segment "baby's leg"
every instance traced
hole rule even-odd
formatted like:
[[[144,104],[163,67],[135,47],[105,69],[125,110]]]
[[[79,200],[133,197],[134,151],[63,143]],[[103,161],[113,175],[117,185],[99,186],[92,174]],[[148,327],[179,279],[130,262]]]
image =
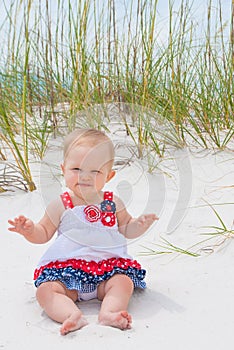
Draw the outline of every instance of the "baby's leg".
[[[98,298],[103,301],[101,307],[99,315],[99,320],[100,324],[116,327],[123,330],[131,328],[132,319],[127,310],[128,304],[134,289],[133,283],[131,279],[126,275],[116,274],[107,281],[102,283],[98,288]]]
[[[87,324],[86,320],[83,316],[81,312],[75,304],[75,302],[77,299],[77,292],[74,290],[70,290],[66,289],[62,283],[54,281],[56,282],[47,282],[43,283],[38,287],[36,295],[39,303],[49,317],[55,321],[63,324],[60,330],[61,334],[64,335],[70,332],[81,328]]]

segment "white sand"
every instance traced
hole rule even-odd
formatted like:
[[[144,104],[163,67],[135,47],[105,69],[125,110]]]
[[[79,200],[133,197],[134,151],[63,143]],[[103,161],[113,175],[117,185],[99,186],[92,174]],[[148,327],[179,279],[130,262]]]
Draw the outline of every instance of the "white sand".
[[[178,152],[172,156],[177,156],[178,161],[164,160],[160,166],[168,175],[159,172],[153,176],[142,175],[138,178],[139,163],[119,172],[112,184],[126,199],[130,212],[134,215],[140,215],[143,210],[154,211],[160,216],[159,222],[140,239],[129,245],[129,250],[142,264],[147,271],[147,291],[135,291],[128,310],[133,316],[133,326],[131,330],[125,331],[98,325],[97,318],[100,303],[95,300],[79,304],[89,322],[88,326],[64,337],[59,334],[59,325],[49,319],[42,311],[36,301],[32,275],[38,260],[48,245],[31,245],[19,235],[7,231],[7,219],[22,213],[37,221],[43,213],[50,186],[55,181],[41,171],[41,175],[46,178],[47,190],[44,185],[33,193],[18,192],[13,195],[5,194],[0,196],[1,218],[0,270],[1,276],[0,350],[31,349],[41,349],[53,345],[54,349],[139,349],[150,345],[159,350],[232,349],[234,340],[234,247],[232,238],[217,246],[221,241],[220,237],[215,237],[212,241],[201,243],[190,249],[201,254],[199,258],[174,254],[145,257],[138,255],[140,251],[146,251],[142,246],[152,247],[152,243],[162,243],[160,235],[179,247],[187,249],[206,238],[200,234],[206,231],[213,232],[212,228],[205,229],[201,226],[221,225],[214,213],[204,200],[212,204],[224,204],[214,206],[229,229],[233,228],[233,205],[234,191],[234,154],[226,151],[221,153],[203,152],[188,156],[185,152]],[[182,164],[183,168],[178,169],[178,164]],[[176,204],[179,197],[181,201]]]

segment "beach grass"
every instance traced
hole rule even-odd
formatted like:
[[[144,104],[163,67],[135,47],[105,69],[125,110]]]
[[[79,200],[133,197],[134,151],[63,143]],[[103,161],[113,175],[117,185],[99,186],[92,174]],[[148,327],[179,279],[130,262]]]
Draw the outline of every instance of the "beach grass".
[[[206,226],[205,228],[210,230],[202,234],[212,238],[215,237],[219,236],[223,238],[225,242],[225,240],[230,238],[234,238],[234,220],[232,223],[231,227],[229,228],[225,223],[215,206],[208,203],[208,204],[215,216],[218,222],[218,224],[216,225]],[[232,205],[234,204],[234,203],[229,203]]]
[[[97,105],[125,105],[129,113],[119,113],[118,123],[122,125],[137,147],[139,159],[146,154],[153,154],[149,168],[155,169],[152,159],[164,156],[165,149],[169,147],[195,147],[224,149],[230,147],[234,134],[234,87],[233,83],[234,69],[234,4],[230,0],[230,18],[224,21],[221,1],[208,0],[203,32],[198,30],[199,24],[194,17],[194,8],[188,0],[182,0],[178,11],[175,11],[173,0],[168,0],[168,18],[163,27],[157,12],[157,1],[131,0],[122,6],[121,11],[114,0],[86,0],[80,1],[58,0],[53,8],[49,0],[41,2],[36,0],[12,0],[6,11],[6,16],[0,27],[2,37],[7,38],[2,45],[0,65],[0,92],[1,96],[0,121],[0,159],[13,157],[21,174],[28,184],[29,191],[36,188],[31,174],[29,157],[43,159],[50,137],[65,133],[78,125],[110,130],[112,115],[108,112],[104,113],[105,119],[97,113],[84,113]]]
[[[150,256],[165,255],[163,254],[169,255],[173,254],[178,255],[182,255],[180,254],[186,255],[192,257],[199,257],[200,255],[198,252],[194,251],[190,248],[186,249],[179,247],[163,237],[161,237],[161,242],[156,244],[155,242],[155,244],[151,242],[151,244],[147,246],[142,246],[143,249],[144,247],[144,251],[140,252],[139,254],[143,256]]]

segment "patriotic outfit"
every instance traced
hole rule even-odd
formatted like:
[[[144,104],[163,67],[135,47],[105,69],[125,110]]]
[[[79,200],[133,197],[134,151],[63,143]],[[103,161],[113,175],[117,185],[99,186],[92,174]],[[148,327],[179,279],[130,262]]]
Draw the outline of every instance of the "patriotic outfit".
[[[104,199],[100,205],[83,205],[74,207],[69,194],[66,192],[60,196],[66,209],[62,215],[58,231],[58,235],[54,242],[45,253],[40,260],[37,268],[34,273],[35,286],[38,287],[41,283],[51,281],[60,281],[69,289],[78,291],[79,298],[83,294],[85,299],[85,293],[91,293],[91,297],[96,297],[97,286],[102,282],[107,280],[115,274],[124,274],[130,277],[134,283],[134,287],[138,287],[144,289],[146,286],[144,279],[146,271],[142,269],[140,264],[127,253],[127,243],[125,238],[118,230],[115,205],[112,192],[104,192]]]

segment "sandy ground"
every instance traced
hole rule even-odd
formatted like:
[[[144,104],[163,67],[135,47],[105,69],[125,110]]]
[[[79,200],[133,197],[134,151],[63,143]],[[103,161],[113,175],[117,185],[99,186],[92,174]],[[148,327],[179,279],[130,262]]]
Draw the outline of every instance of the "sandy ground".
[[[122,349],[136,349],[148,346],[162,350],[232,349],[234,340],[234,239],[221,236],[216,236],[205,242],[210,236],[202,236],[203,232],[216,232],[211,226],[222,226],[208,202],[215,208],[229,230],[233,229],[234,209],[234,153],[228,151],[216,153],[209,151],[191,154],[185,151],[179,151],[173,154],[173,159],[164,160],[155,175],[148,175],[142,172],[141,164],[137,163],[118,171],[117,176],[110,185],[122,196],[133,215],[140,215],[143,211],[154,212],[160,216],[160,220],[141,238],[129,244],[129,252],[136,257],[147,271],[147,290],[135,292],[130,303],[129,310],[133,318],[133,326],[131,330],[123,331],[109,327],[100,326],[97,322],[97,316],[100,304],[97,300],[79,303],[89,322],[88,326],[79,331],[71,333],[64,337],[59,334],[59,325],[49,319],[42,311],[36,301],[32,275],[37,262],[49,243],[45,245],[32,245],[18,235],[7,231],[7,219],[22,213],[37,221],[44,212],[45,204],[50,198],[51,185],[55,184],[54,177],[40,169],[38,179],[38,190],[32,193],[17,192],[13,194],[0,194],[0,222],[1,228],[0,245],[1,301],[0,324],[0,350],[37,349],[53,345],[55,349]],[[178,247],[200,254],[197,258],[177,253],[143,256],[139,252],[147,252],[146,246],[161,251],[166,250],[154,244],[162,244],[162,237]],[[56,191],[60,190],[61,185],[57,185]]]

